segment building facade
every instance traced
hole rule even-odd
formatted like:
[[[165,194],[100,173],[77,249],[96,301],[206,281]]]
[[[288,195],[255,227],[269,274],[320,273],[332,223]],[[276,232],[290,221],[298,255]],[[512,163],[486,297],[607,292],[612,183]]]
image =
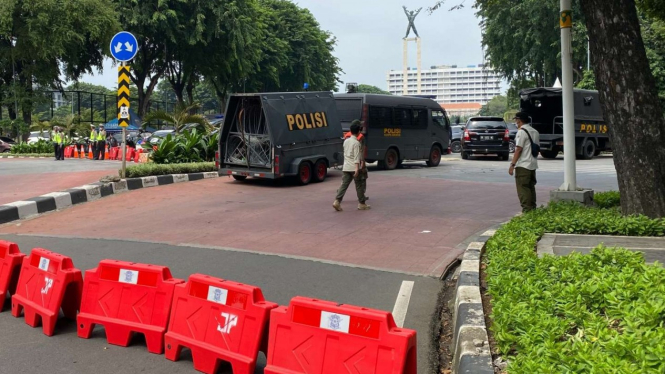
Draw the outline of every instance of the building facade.
[[[436,96],[436,101],[444,106],[448,104],[461,104],[472,103],[477,105],[468,106],[470,109],[481,106],[489,102],[492,98],[501,94],[501,79],[498,74],[481,64],[464,67],[453,66],[432,66],[429,70],[421,70],[420,85],[418,85],[418,69],[409,69],[405,72],[401,70],[391,70],[387,75],[388,91],[394,95],[402,95],[406,92],[410,95],[421,95]],[[407,74],[408,91],[404,91],[405,73]],[[454,105],[459,108],[465,105]]]

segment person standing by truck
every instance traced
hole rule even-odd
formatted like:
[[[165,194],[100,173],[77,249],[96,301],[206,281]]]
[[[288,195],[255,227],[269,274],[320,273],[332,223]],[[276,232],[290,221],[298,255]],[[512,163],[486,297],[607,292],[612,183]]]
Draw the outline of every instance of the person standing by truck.
[[[536,208],[536,193],[535,186],[537,182],[536,177],[536,170],[538,167],[537,157],[539,148],[535,149],[534,145],[539,145],[539,133],[532,127],[528,124],[530,123],[528,114],[523,112],[518,112],[513,119],[518,127],[518,131],[515,140],[516,149],[509,170],[509,175],[515,175],[516,184],[518,197],[522,208],[522,212],[525,213]]]
[[[369,210],[370,206],[366,204],[366,198],[364,194],[366,179],[361,178],[361,169],[363,162],[361,143],[357,140],[360,133],[360,125],[356,121],[350,126],[351,136],[345,140],[343,146],[344,154],[343,177],[342,183],[337,193],[336,199],[333,204],[333,208],[337,211],[342,211],[341,203],[348,188],[353,179],[355,185],[358,199],[358,210]]]
[[[368,171],[365,159],[366,151],[366,144],[365,137],[362,133],[358,133],[357,139],[360,143],[361,147],[361,162],[359,179],[362,181],[361,185],[366,202],[369,198],[366,194],[367,187]],[[352,136],[351,131],[344,133],[344,139],[348,139]],[[353,121],[352,120],[351,125],[356,124],[361,127],[361,122],[357,119]]]

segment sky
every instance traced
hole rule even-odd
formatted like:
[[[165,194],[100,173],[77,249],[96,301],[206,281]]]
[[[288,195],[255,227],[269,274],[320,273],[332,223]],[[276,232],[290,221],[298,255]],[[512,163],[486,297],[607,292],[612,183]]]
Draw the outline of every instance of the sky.
[[[334,52],[344,73],[339,77],[343,83],[351,82],[374,85],[382,89],[387,89],[386,75],[391,69],[400,70],[402,66],[403,40],[409,22],[401,6],[406,4],[409,10],[423,9],[416,19],[415,24],[422,41],[422,68],[427,69],[433,65],[476,65],[482,62],[481,34],[479,24],[480,20],[475,16],[475,10],[470,6],[473,2],[467,0],[467,6],[460,10],[448,11],[449,6],[445,6],[430,15],[427,11],[428,7],[434,4],[435,0],[299,0],[293,1],[301,7],[309,9],[324,30],[330,31],[337,39],[337,45]],[[117,70],[113,67],[111,59],[107,59],[104,64],[104,73],[84,76],[81,81],[115,88],[117,79]],[[416,43],[409,43],[409,66],[416,67]]]

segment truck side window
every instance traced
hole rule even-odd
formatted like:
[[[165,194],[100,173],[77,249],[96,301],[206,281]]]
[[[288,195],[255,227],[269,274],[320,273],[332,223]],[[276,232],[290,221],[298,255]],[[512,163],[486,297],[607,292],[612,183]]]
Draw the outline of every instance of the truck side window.
[[[443,111],[436,110],[432,110],[432,116],[433,122],[439,125],[444,128],[448,128],[449,126],[449,121],[447,117]]]
[[[393,127],[392,114],[392,109],[387,107],[370,106],[369,111],[370,123],[370,127],[379,128],[389,128]]]

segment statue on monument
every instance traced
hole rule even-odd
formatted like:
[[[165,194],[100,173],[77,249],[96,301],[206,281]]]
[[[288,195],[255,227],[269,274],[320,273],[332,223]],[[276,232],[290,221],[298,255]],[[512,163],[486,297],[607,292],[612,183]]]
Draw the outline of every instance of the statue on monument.
[[[404,11],[406,15],[409,20],[409,24],[405,38],[405,40],[409,36],[411,29],[415,33],[416,37],[420,37],[417,31],[414,23],[415,19],[422,9],[423,8],[421,8],[416,11],[408,11],[406,7],[407,6],[403,6]]]

